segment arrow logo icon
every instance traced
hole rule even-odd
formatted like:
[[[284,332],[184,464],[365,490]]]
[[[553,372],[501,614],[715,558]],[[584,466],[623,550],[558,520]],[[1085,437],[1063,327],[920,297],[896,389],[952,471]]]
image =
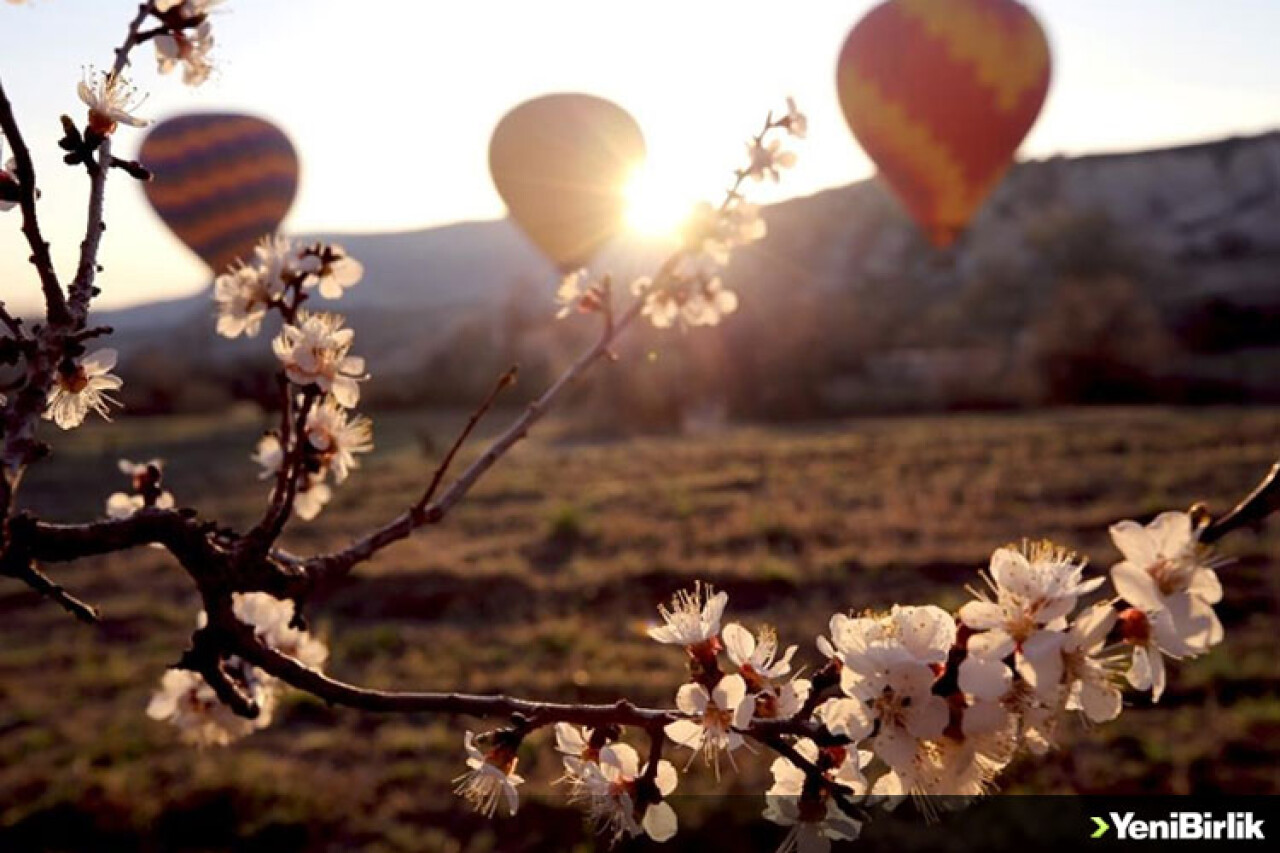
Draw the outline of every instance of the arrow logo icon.
[[[1110,828],[1108,823],[1101,818],[1095,816],[1091,818],[1095,823],[1097,828],[1089,838],[1095,839],[1099,838],[1105,834]]]

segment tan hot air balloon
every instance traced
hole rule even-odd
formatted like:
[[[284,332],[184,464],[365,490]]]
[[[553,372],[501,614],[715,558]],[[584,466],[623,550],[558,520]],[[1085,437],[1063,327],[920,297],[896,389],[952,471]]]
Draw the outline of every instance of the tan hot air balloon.
[[[620,230],[625,211],[624,186],[635,168],[643,162],[647,150],[637,122],[624,109],[602,98],[581,94],[552,94],[528,101],[511,110],[497,125],[490,141],[489,159],[492,178],[511,215],[531,241],[564,273],[586,264],[597,249]]]

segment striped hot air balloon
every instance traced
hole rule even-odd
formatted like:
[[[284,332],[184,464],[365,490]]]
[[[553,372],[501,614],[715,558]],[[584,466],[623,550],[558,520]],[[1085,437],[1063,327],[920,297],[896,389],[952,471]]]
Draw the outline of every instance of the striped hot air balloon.
[[[1014,152],[1035,121],[1046,96],[1050,79],[1050,52],[1044,33],[1032,14],[1016,0],[890,0],[872,9],[851,31],[840,54],[836,79],[841,106],[852,132],[906,208],[935,245],[951,245],[1010,165]]]
[[[247,257],[258,238],[276,230],[291,207],[298,187],[299,161],[292,143],[279,128],[262,119],[239,114],[193,114],[172,118],[155,126],[144,140],[138,160],[155,175],[145,187],[146,196],[155,210],[176,236],[204,260],[216,274],[224,270],[234,259]]]

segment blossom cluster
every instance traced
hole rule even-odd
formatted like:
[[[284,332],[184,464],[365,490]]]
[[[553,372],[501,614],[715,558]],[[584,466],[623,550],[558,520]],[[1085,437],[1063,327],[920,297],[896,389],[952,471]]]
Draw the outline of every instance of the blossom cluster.
[[[292,405],[306,414],[300,432],[291,428],[263,435],[252,458],[262,467],[262,479],[278,479],[282,472],[298,477],[293,510],[303,521],[315,518],[333,494],[328,480],[340,485],[358,464],[356,455],[372,451],[372,425],[368,418],[349,414],[359,401],[360,383],[367,378],[363,358],[350,354],[355,335],[341,315],[329,312],[310,312],[300,307],[314,293],[325,299],[336,299],[362,279],[364,267],[338,244],[298,244],[282,235],[268,235],[258,243],[250,260],[236,264],[215,280],[213,295],[217,312],[217,332],[227,338],[257,337],[269,312],[276,311],[284,321],[271,346],[286,381],[291,384]]]
[[[1223,638],[1213,607],[1222,594],[1211,556],[1189,514],[1169,511],[1145,526],[1128,520],[1111,527],[1111,538],[1123,557],[1110,571],[1115,594],[1098,596],[1107,576],[1086,577],[1084,560],[1048,542],[1028,542],[996,549],[972,599],[953,614],[933,605],[895,605],[885,612],[837,613],[815,645],[826,662],[812,678],[798,678],[792,666],[797,646],[781,647],[775,631],[767,626],[753,632],[724,618],[728,595],[698,584],[659,609],[662,622],[648,630],[650,638],[685,650],[689,678],[675,693],[676,719],[664,726],[664,737],[690,754],[684,769],[700,754],[720,777],[722,756],[736,769],[734,754],[752,738],[782,753],[771,765],[773,783],[765,794],[767,819],[790,828],[781,850],[825,851],[833,841],[856,838],[870,806],[891,807],[911,795],[928,814],[939,805],[955,806],[992,790],[998,775],[1022,749],[1037,755],[1051,748],[1062,722],[1074,714],[1093,724],[1113,719],[1121,712],[1123,682],[1159,700],[1165,681],[1163,659],[1199,656]],[[555,728],[571,802],[584,806],[592,823],[614,840],[644,834],[662,842],[675,833],[677,819],[664,799],[678,784],[676,767],[663,760],[650,773],[616,727],[595,731],[561,723]],[[516,810],[515,749],[522,735],[504,729],[489,752],[475,749],[475,735],[467,733],[468,771],[457,790],[490,815],[499,798]],[[781,750],[760,730],[789,720]]]
[[[259,714],[253,719],[239,716],[219,700],[214,690],[200,673],[187,669],[176,668],[166,671],[146,710],[148,717],[174,725],[184,741],[200,747],[224,746],[270,724],[282,685],[268,674],[236,657],[230,657],[222,665],[224,672],[241,692],[258,706]],[[328,648],[322,641],[295,626],[294,602],[274,598],[264,593],[238,593],[233,596],[233,612],[237,620],[252,628],[261,642],[309,667],[318,668],[328,659]],[[200,612],[197,625],[203,629],[207,621],[206,613]]]
[[[155,52],[160,73],[168,74],[181,64],[183,71],[183,82],[190,86],[198,86],[208,79],[214,68],[210,55],[214,41],[209,13],[224,0],[154,0],[154,12],[161,22],[163,30],[155,36]]]
[[[363,266],[336,244],[299,245],[283,235],[267,235],[261,239],[248,260],[235,263],[232,268],[215,279],[213,295],[217,311],[217,333],[228,338],[257,336],[269,311],[275,309],[288,315],[296,312],[307,291],[314,289],[325,299],[339,299],[345,290],[359,282],[363,275]]]

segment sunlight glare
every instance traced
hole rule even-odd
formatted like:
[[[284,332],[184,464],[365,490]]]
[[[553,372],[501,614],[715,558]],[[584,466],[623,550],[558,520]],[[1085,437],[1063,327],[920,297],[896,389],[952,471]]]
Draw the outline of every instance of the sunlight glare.
[[[627,226],[633,231],[642,235],[654,237],[674,237],[695,203],[689,196],[689,191],[678,182],[663,175],[646,166],[641,166],[633,172],[624,189],[627,205],[625,214]]]

